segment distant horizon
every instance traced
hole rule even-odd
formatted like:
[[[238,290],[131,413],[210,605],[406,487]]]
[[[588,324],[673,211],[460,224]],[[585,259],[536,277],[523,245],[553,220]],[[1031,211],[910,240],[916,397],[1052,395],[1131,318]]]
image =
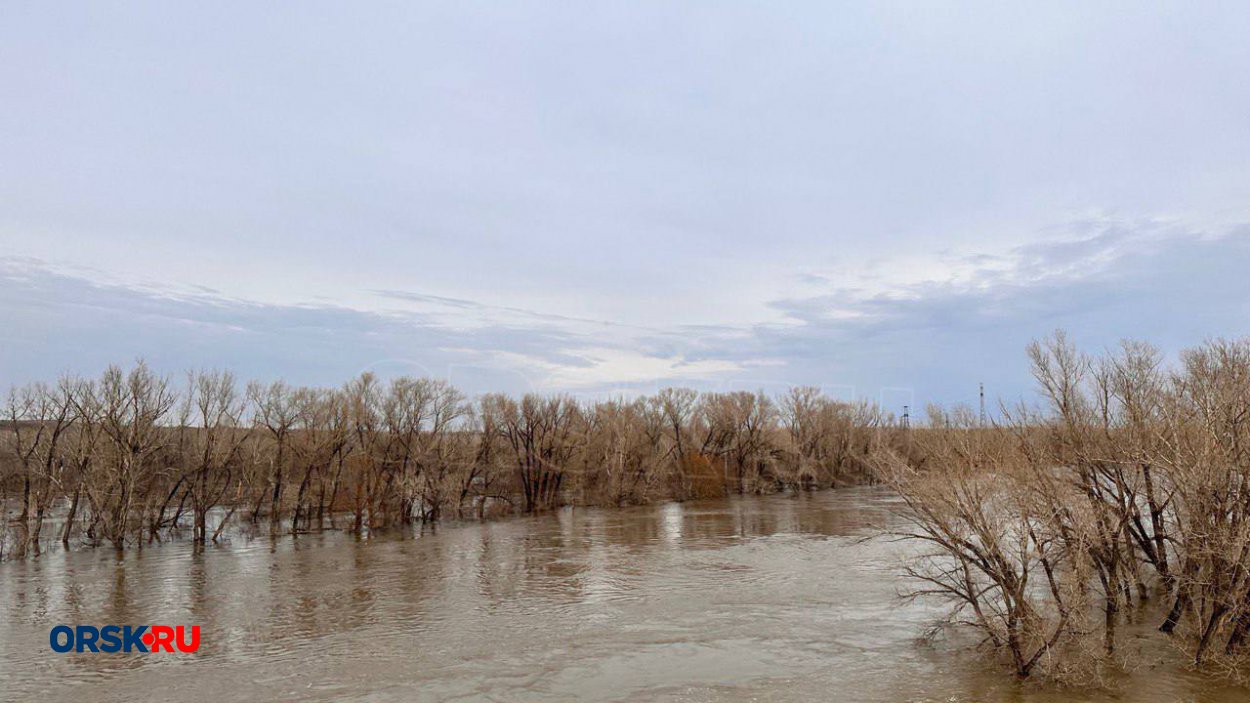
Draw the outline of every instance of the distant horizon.
[[[1019,411],[1045,413],[1044,406],[1054,401],[1036,382],[1031,391],[1014,398],[999,396],[979,381],[972,399],[947,402],[927,401],[917,404],[913,388],[882,388],[878,397],[856,393],[856,388],[813,384],[791,384],[750,387],[705,382],[615,388],[588,392],[541,388],[535,385],[519,390],[487,389],[467,392],[452,378],[431,373],[394,372],[366,367],[336,383],[299,383],[283,377],[259,378],[244,376],[227,367],[209,366],[179,369],[163,369],[141,356],[126,362],[110,362],[96,373],[65,370],[52,377],[10,384],[3,392],[16,395],[32,390],[47,397],[77,392],[79,382],[93,382],[116,367],[123,375],[142,368],[167,381],[177,397],[189,398],[196,380],[204,376],[231,378],[237,392],[251,394],[253,384],[263,391],[283,386],[285,391],[343,392],[367,374],[374,377],[385,394],[398,385],[394,382],[425,380],[446,384],[474,407],[488,396],[503,396],[516,400],[532,395],[542,399],[567,398],[588,408],[604,402],[631,402],[642,399],[654,399],[672,390],[693,391],[699,399],[736,394],[764,394],[778,408],[791,391],[817,390],[819,396],[839,404],[870,409],[882,420],[927,428],[930,411],[946,414],[962,410],[979,417],[982,424],[1019,421]],[[1088,349],[1080,347],[1061,328],[1032,341],[1045,346],[1060,340],[1091,363],[1083,377],[1093,383],[1098,361],[1116,358],[1143,340],[1126,338],[1118,348]],[[1178,354],[1170,354],[1147,342],[1159,355],[1159,371],[1183,372],[1183,358]],[[1250,336],[1235,340],[1225,337],[1214,337],[1180,351],[1195,351],[1226,340],[1250,345]],[[253,402],[249,400],[241,417],[252,422]],[[1037,372],[1030,359],[1030,376]]]
[[[893,4],[776,7],[632,4],[627,7],[378,5],[367,14],[328,3],[305,4],[297,17],[276,8],[227,3],[196,7],[61,8],[35,5],[10,8],[0,38],[13,60],[0,63],[0,218],[0,388],[145,358],[156,371],[227,368],[242,378],[331,387],[360,372],[446,378],[469,393],[568,393],[587,398],[676,387],[777,392],[791,386],[817,386],[838,398],[875,400],[885,410],[976,402],[979,382],[993,399],[1033,398],[1025,345],[1062,327],[1082,350],[1100,351],[1127,337],[1151,342],[1169,356],[1212,338],[1250,336],[1250,131],[1246,130],[1249,8],[1059,4],[1022,11],[992,3],[946,7]]]

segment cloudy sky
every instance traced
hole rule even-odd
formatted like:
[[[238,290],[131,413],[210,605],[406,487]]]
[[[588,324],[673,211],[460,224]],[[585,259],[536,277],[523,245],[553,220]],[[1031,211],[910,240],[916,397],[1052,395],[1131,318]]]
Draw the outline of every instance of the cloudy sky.
[[[1250,7],[1234,4],[1050,3],[1012,9],[1003,3],[665,3],[153,3],[118,5],[5,4],[0,23],[0,385],[145,358],[162,370],[227,366],[245,377],[333,385],[362,370],[448,377],[468,390],[634,392],[669,385],[777,390],[799,383],[887,405],[972,401],[981,380],[991,395],[1015,399],[1032,391],[1022,350],[1029,340],[1062,326],[1091,351],[1135,336],[1171,352],[1211,337],[1250,334]]]

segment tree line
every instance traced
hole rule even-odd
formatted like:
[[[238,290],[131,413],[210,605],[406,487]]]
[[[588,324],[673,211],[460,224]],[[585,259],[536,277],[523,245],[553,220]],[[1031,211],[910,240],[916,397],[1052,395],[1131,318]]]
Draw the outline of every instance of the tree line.
[[[1126,626],[1149,619],[1197,665],[1241,676],[1250,662],[1250,341],[1213,341],[1181,353],[1173,363],[1148,344],[1131,341],[1098,356],[1079,351],[1061,332],[1027,349],[1042,404],[1003,405],[991,423],[967,407],[929,408],[927,420],[909,428],[870,404],[839,402],[812,388],[796,388],[773,398],[761,392],[700,393],[677,387],[639,398],[581,401],[566,395],[467,396],[446,381],[403,377],[384,381],[367,372],[337,388],[296,387],[282,382],[240,384],[228,371],[193,372],[176,381],[145,366],[111,367],[96,379],[68,378],[11,389],[0,422],[0,505],[5,506],[0,556],[17,557],[53,542],[131,547],[184,532],[198,544],[219,540],[230,525],[258,525],[277,535],[339,528],[360,532],[404,524],[543,511],[570,504],[607,506],[882,482],[902,497],[900,535],[927,548],[909,557],[905,572],[919,585],[912,595],[949,599],[951,623],[969,627],[1022,678],[1038,673],[1081,679],[1122,658]]]
[[[260,525],[274,533],[298,533],[323,529],[369,530],[411,523],[547,510],[566,504],[609,505],[834,486],[871,480],[869,456],[881,442],[898,441],[898,429],[871,404],[838,402],[814,388],[796,388],[774,399],[760,392],[702,393],[675,387],[650,396],[586,402],[564,395],[486,395],[472,400],[445,380],[403,377],[385,381],[368,372],[336,388],[297,387],[283,382],[242,384],[227,371],[196,371],[177,379],[159,374],[141,361],[127,370],[113,365],[97,378],[63,377],[53,384],[35,383],[11,389],[0,420],[0,501],[5,513],[0,556],[13,557],[37,551],[49,543],[130,546],[185,533],[198,544],[217,541],[231,525]]]
[[[1039,407],[1003,407],[1002,420],[986,428],[970,410],[931,408],[927,428],[914,430],[910,456],[884,446],[872,458],[877,474],[904,498],[905,535],[929,547],[909,564],[908,572],[920,585],[914,593],[953,601],[952,621],[975,628],[1022,678],[1039,671],[1078,678],[1094,676],[1099,666],[1116,660],[1126,624],[1149,619],[1199,666],[1241,675],[1250,651],[1250,341],[1214,341],[1181,353],[1178,363],[1167,363],[1159,350],[1138,341],[1100,355],[1080,353],[1062,332],[1029,348],[1033,373],[1045,402]]]

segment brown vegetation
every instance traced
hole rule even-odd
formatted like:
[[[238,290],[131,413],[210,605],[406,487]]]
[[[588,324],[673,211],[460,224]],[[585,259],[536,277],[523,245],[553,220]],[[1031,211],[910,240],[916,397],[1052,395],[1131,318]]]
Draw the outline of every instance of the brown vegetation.
[[[873,458],[880,476],[902,495],[911,529],[904,533],[932,547],[910,564],[909,573],[924,584],[920,594],[939,594],[956,602],[954,619],[980,630],[989,646],[1004,653],[1020,677],[1043,668],[1052,673],[1090,672],[1097,665],[1115,659],[1123,626],[1131,616],[1157,614],[1160,631],[1170,634],[1195,665],[1241,674],[1250,650],[1250,431],[1250,342],[1213,342],[1184,353],[1175,369],[1166,367],[1159,352],[1141,343],[1124,343],[1119,350],[1097,358],[1080,353],[1060,334],[1029,349],[1036,379],[1046,402],[1044,410],[1004,409],[1005,421],[983,428],[969,411],[931,411],[930,427],[913,431],[913,456],[886,449]]]
[[[518,399],[492,393],[473,402],[445,381],[396,377],[387,383],[367,373],[336,389],[298,388],[281,382],[240,386],[229,372],[194,372],[179,384],[140,363],[130,370],[111,367],[97,380],[64,378],[55,386],[34,384],[11,391],[0,430],[0,499],[6,510],[7,539],[0,539],[0,556],[17,556],[46,547],[43,525],[55,518],[61,542],[133,546],[185,531],[198,544],[219,540],[230,521],[264,525],[272,535],[335,528],[361,531],[408,523],[546,510],[567,504],[620,505],[787,489],[813,489],[866,480],[869,453],[895,436],[873,407],[835,402],[813,389],[799,389],[779,401],[755,393],[699,394],[689,389],[669,389],[650,397],[583,402],[564,396],[527,395]]]
[[[967,409],[930,409],[928,422],[914,429],[898,425],[871,406],[834,401],[811,388],[796,388],[778,398],[749,392],[707,393],[670,388],[648,397],[582,402],[567,396],[485,396],[473,401],[442,380],[361,376],[334,390],[251,383],[243,391],[228,372],[196,372],[180,385],[140,364],[127,371],[114,367],[95,380],[65,378],[55,385],[33,384],[10,392],[0,432],[0,499],[5,507],[0,556],[20,556],[54,541],[133,547],[186,529],[197,544],[219,540],[228,522],[264,524],[273,535],[334,528],[364,531],[409,523],[547,510],[568,504],[612,506],[884,481],[902,496],[907,537],[929,547],[909,561],[908,574],[923,584],[915,593],[953,600],[952,621],[974,628],[1019,676],[1089,674],[1122,657],[1126,623],[1152,617],[1196,666],[1241,676],[1250,660],[1250,342],[1216,341],[1183,353],[1175,366],[1146,344],[1128,343],[1099,358],[1078,352],[1061,333],[1028,349],[1043,406],[1004,408],[992,425]],[[43,529],[55,515],[56,536]]]

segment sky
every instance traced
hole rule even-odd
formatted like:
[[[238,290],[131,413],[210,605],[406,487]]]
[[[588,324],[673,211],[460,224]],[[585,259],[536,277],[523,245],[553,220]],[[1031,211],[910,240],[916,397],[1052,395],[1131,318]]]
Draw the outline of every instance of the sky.
[[[975,401],[979,382],[994,399],[1028,398],[1034,391],[1024,350],[1029,341],[1061,328],[1090,352],[1142,338],[1170,354],[1212,338],[1250,335],[1250,6],[1232,3],[755,3],[667,2],[245,3],[0,4],[0,386],[88,373],[143,358],[162,372],[227,367],[243,378],[334,386],[363,371],[448,378],[469,392],[632,394],[673,386],[778,391],[813,384],[838,397],[877,401],[888,409]]]

